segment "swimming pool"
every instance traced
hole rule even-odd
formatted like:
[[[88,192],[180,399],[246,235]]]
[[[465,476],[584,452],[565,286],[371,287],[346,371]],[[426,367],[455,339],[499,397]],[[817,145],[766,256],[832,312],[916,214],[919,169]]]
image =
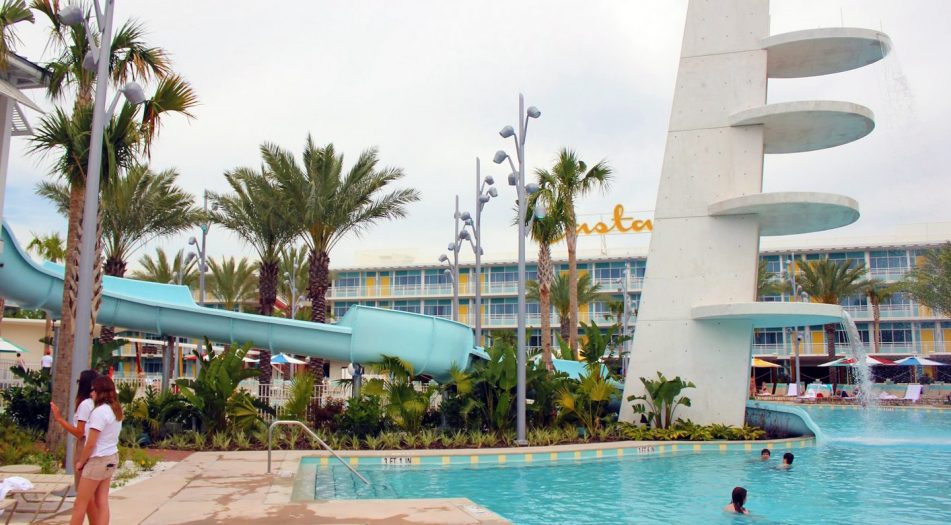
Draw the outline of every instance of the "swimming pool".
[[[768,463],[757,461],[758,450],[694,453],[689,445],[664,456],[618,456],[574,461],[461,465],[359,466],[373,484],[369,489],[354,479],[342,465],[316,468],[315,499],[437,498],[466,497],[518,524],[589,523],[780,523],[888,524],[897,523],[946,524],[951,522],[951,411],[877,410],[869,416],[863,410],[810,407],[806,411],[817,421],[827,439],[815,447],[790,449],[797,456],[791,471],[776,469],[783,449],[778,448]],[[739,485],[749,489],[748,507],[754,515],[751,519],[721,512],[733,487]]]

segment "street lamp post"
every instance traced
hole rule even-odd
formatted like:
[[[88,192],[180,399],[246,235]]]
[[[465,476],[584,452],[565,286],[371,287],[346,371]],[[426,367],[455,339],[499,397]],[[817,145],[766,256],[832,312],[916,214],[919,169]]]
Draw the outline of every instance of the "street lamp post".
[[[806,301],[808,296],[801,286],[796,283],[795,269],[793,265],[795,260],[792,258],[787,259],[787,269],[791,288],[790,288],[793,298],[798,297],[802,301]],[[798,326],[792,328],[795,369],[795,378],[797,395],[802,395],[799,390],[800,384],[800,364],[799,347],[801,340]]]
[[[515,142],[518,167],[515,167],[510,156],[500,149],[495,155],[493,160],[497,165],[507,160],[513,172],[508,176],[509,184],[516,186],[518,205],[518,282],[517,325],[517,428],[516,445],[527,445],[526,432],[526,306],[525,294],[526,278],[525,246],[527,226],[525,221],[527,206],[527,194],[533,193],[539,188],[533,183],[533,189],[525,186],[525,153],[524,148],[529,118],[538,118],[541,113],[535,106],[529,107],[526,112],[523,95],[519,93],[518,133],[510,126],[505,126],[499,133],[504,138],[513,138]]]
[[[194,246],[198,253],[199,261],[199,305],[205,306],[205,275],[207,271],[206,257],[207,255],[206,245],[208,232],[210,228],[210,220],[208,217],[208,191],[205,190],[203,196],[203,208],[205,213],[206,219],[201,225],[202,234],[201,245],[202,246],[198,247],[197,239],[193,236],[188,241],[189,245]],[[216,202],[212,207],[212,211],[216,211],[219,208]]]
[[[78,284],[76,302],[76,318],[70,384],[70,399],[76,398],[77,382],[80,372],[89,366],[91,345],[91,332],[95,325],[95,313],[92,306],[98,222],[99,195],[104,127],[118,103],[120,94],[124,95],[130,104],[140,104],[146,100],[142,87],[131,81],[118,90],[107,112],[106,106],[114,8],[114,0],[105,0],[105,10],[94,0],[97,27],[101,29],[99,41],[103,45],[97,45],[82,9],[76,5],[65,6],[57,14],[64,26],[84,26],[90,49],[84,58],[83,67],[96,73],[97,84],[95,94],[89,146],[89,156],[86,174],[82,226],[82,240],[79,250]],[[67,473],[73,473],[73,447],[67,444]],[[74,408],[72,403],[67,403],[68,410],[67,419],[72,420]]]
[[[289,272],[285,272],[284,277],[287,282],[291,292],[291,319],[296,319],[296,315],[298,306],[298,297],[296,284],[296,280]]]
[[[453,215],[454,219],[454,237],[451,249],[453,253],[453,262],[451,266],[453,271],[452,279],[453,283],[452,318],[455,322],[459,320],[459,309],[460,305],[459,296],[459,255],[461,242],[459,237],[460,233],[460,220],[461,216],[459,208],[459,195],[455,195],[455,210]]]
[[[475,340],[477,345],[482,345],[481,280],[481,257],[483,252],[481,244],[481,216],[484,206],[490,199],[498,196],[498,190],[493,186],[494,178],[488,174],[483,180],[480,171],[480,160],[477,156],[476,161],[476,210],[474,220],[468,212],[463,212],[462,218],[466,226],[472,230],[472,237],[474,241],[473,249],[475,257],[474,282],[475,290],[474,294],[475,300],[474,310],[475,318]]]

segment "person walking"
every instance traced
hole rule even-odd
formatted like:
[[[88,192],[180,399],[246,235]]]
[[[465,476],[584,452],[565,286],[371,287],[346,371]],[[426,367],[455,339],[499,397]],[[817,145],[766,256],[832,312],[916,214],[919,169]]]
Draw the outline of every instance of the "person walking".
[[[16,357],[16,359],[14,367],[19,368],[24,371],[28,370],[27,369],[26,363],[22,356],[21,352],[17,352]]]
[[[50,402],[51,414],[55,421],[63,427],[67,432],[75,437],[74,457],[78,458],[84,447],[86,431],[85,427],[95,406],[91,396],[93,381],[100,375],[94,370],[84,370],[80,375],[78,382],[74,420],[72,424],[65,420],[58,406],[54,403]],[[74,471],[74,487],[78,490],[80,479],[80,471]],[[90,505],[89,514],[91,523],[95,523],[94,518],[95,508]]]
[[[46,349],[41,359],[41,368],[47,372],[51,372],[52,368],[53,360],[50,349]]]
[[[111,521],[108,499],[111,480],[118,466],[118,444],[123,416],[122,407],[118,400],[114,382],[108,376],[99,376],[92,382],[92,395],[95,405],[86,426],[86,443],[76,462],[75,468],[82,473],[69,525],[82,525],[90,504],[94,504],[97,517],[94,525],[107,524]]]

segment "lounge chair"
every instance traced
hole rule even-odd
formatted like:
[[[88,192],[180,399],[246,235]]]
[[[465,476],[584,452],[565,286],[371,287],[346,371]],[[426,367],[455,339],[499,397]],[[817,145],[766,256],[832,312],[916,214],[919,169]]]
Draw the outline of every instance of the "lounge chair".
[[[791,383],[787,385],[787,391],[786,396],[789,397],[798,397],[799,395],[798,385],[794,383]]]
[[[48,514],[58,512],[64,504],[69,490],[73,483],[73,475],[23,474],[22,477],[30,481],[33,485],[32,489],[20,491],[11,491],[9,499],[14,502],[12,508],[8,509],[4,524],[8,525],[15,511],[22,508],[24,504],[36,507],[24,510],[18,512],[34,512],[30,522],[35,521],[41,513]]]
[[[920,400],[922,392],[923,386],[919,384],[911,384],[907,386],[905,394],[902,400],[911,403],[916,403]]]

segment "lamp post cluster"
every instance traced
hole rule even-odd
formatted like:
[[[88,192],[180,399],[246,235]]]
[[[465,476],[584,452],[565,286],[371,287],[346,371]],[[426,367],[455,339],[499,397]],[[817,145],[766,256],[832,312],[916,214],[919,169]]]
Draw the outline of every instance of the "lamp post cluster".
[[[207,238],[211,223],[208,213],[209,209],[208,204],[209,198],[207,189],[203,195],[203,207],[205,215],[205,220],[200,226],[202,232],[201,243],[200,247],[195,236],[189,237],[188,244],[194,247],[195,252],[189,255],[197,255],[199,262],[199,305],[205,306],[205,275],[208,269],[207,262]],[[218,203],[214,203],[211,209],[215,212],[218,208]]]
[[[526,434],[526,300],[525,296],[526,276],[525,246],[528,227],[526,216],[528,195],[535,193],[539,189],[536,183],[525,184],[525,142],[529,119],[540,117],[541,113],[534,105],[526,110],[524,106],[524,96],[520,93],[519,98],[518,132],[511,126],[505,126],[499,133],[502,138],[512,138],[515,144],[518,167],[504,150],[497,151],[493,160],[497,165],[507,161],[512,170],[508,177],[509,185],[515,186],[518,206],[518,250],[517,333],[517,429],[516,444],[527,445]],[[545,211],[542,206],[537,206],[535,216],[543,219]]]
[[[93,287],[97,239],[100,178],[104,129],[118,104],[120,93],[130,104],[137,105],[145,102],[146,98],[142,87],[134,82],[127,83],[119,89],[107,111],[106,102],[108,88],[114,5],[114,0],[105,0],[104,8],[95,0],[93,4],[99,32],[99,41],[102,45],[97,44],[82,8],[74,4],[63,7],[57,14],[62,24],[69,26],[83,26],[88,40],[89,50],[83,59],[83,68],[95,73],[96,83],[88,162],[86,174],[82,228],[82,240],[79,250],[79,267],[76,306],[76,324],[70,385],[70,399],[76,398],[77,382],[80,372],[89,366],[91,345],[91,326],[85,323],[90,320],[95,325],[93,306]],[[73,446],[67,446],[67,470],[72,473],[73,457]],[[70,402],[67,419],[72,420],[74,408]]]

